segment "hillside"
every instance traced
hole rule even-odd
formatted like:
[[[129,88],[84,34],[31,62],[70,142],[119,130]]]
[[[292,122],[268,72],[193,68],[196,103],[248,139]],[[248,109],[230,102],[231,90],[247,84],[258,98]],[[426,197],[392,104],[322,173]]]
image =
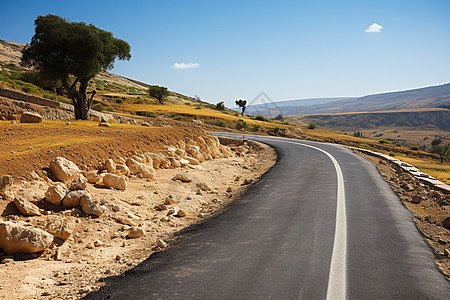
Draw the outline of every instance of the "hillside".
[[[354,98],[348,98],[343,100],[329,101],[325,103],[312,105],[303,105],[301,101],[292,102],[288,100],[286,104],[281,101],[268,106],[265,110],[260,106],[261,109],[260,114],[264,116],[268,116],[279,113],[278,107],[283,116],[314,114],[341,113],[348,112],[375,111],[395,110],[404,109],[449,107],[450,103],[450,84],[441,85],[403,91],[377,94]]]
[[[390,111],[368,112],[343,113],[335,114],[320,114],[314,115],[292,116],[285,117],[288,121],[300,124],[306,124],[312,122],[324,127],[336,130],[347,131],[374,129],[382,126],[397,127],[402,127],[421,128],[421,129],[450,131],[450,109],[437,108],[435,109],[422,109],[406,110]]]

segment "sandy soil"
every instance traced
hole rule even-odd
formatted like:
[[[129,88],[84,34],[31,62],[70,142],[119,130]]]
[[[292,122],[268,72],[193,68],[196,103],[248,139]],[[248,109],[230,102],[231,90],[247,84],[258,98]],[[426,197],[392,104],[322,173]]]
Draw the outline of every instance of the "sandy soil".
[[[432,190],[429,186],[422,183],[417,179],[394,164],[392,164],[385,160],[371,156],[355,151],[360,155],[374,163],[382,176],[391,186],[393,190],[401,200],[404,205],[414,214],[414,221],[425,240],[435,252],[436,256],[436,263],[440,271],[450,280],[450,231],[442,226],[444,219],[450,215],[450,195],[445,195],[439,192]],[[421,197],[420,203],[412,203],[413,196],[417,196]]]
[[[55,208],[47,215],[31,217],[22,216],[11,201],[11,197],[0,197],[0,208],[3,220],[13,220],[44,228],[49,218],[63,218],[76,224],[76,230],[67,241],[55,239],[54,245],[39,255],[20,255],[10,256],[0,253],[0,271],[3,275],[0,280],[0,299],[78,299],[103,285],[101,278],[120,274],[136,265],[156,251],[161,251],[170,246],[176,232],[221,212],[226,209],[227,205],[270,168],[275,163],[275,152],[268,146],[248,141],[248,145],[242,142],[248,154],[206,161],[199,165],[173,169],[157,169],[155,182],[136,177],[129,178],[126,192],[89,185],[87,189],[101,203],[105,213],[100,217],[87,216],[79,209]],[[13,124],[0,121],[0,174],[12,174],[16,182],[8,191],[9,195],[21,196],[45,209],[44,195],[49,183],[46,169],[51,159],[57,156],[63,156],[73,161],[83,169],[88,170],[97,167],[108,157],[125,156],[145,151],[157,152],[168,145],[176,145],[179,140],[184,140],[200,132],[183,128],[144,128],[140,126],[114,126],[110,128],[101,128],[88,123],[66,125],[61,122],[45,122],[41,124]],[[146,236],[138,238],[128,238],[129,229],[134,226],[143,227]],[[187,173],[192,179],[191,183],[173,180],[174,174]],[[178,214],[180,210],[187,214],[182,217]],[[229,144],[232,149],[237,145]]]

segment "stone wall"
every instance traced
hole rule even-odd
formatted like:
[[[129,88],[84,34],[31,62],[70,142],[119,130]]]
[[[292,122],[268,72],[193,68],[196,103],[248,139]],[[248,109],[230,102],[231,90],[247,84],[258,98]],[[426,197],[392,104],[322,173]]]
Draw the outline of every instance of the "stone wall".
[[[0,96],[16,100],[18,100],[43,106],[46,106],[56,108],[67,109],[72,110],[70,105],[56,101],[40,97],[35,96],[4,88],[0,88]]]

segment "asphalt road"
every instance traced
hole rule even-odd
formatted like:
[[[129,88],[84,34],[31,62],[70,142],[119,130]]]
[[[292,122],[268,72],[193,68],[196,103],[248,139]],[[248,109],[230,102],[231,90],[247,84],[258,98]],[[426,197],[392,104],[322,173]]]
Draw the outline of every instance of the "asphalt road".
[[[303,141],[261,137],[250,137],[273,146],[279,154],[278,163],[222,214],[200,225],[180,233],[184,236],[173,248],[155,254],[123,276],[108,279],[105,287],[87,297],[91,299],[440,299],[450,299],[450,284],[436,268],[433,253],[417,230],[409,213],[379,174],[373,165],[350,151],[340,146]]]

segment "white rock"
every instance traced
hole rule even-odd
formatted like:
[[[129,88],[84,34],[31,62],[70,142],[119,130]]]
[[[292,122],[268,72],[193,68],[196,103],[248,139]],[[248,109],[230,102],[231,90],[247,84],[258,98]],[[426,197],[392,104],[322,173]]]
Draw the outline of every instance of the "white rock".
[[[189,156],[184,156],[184,159],[187,160],[190,165],[198,165],[200,164],[199,160]],[[180,161],[181,163],[181,160]]]
[[[126,165],[122,164],[117,164],[116,167],[116,172],[119,172],[121,175],[128,176],[130,175],[130,171],[128,167]]]
[[[86,189],[87,185],[87,179],[81,174],[77,174],[70,184],[69,185],[69,189],[72,190],[82,190]]]
[[[161,248],[163,248],[167,247],[167,244],[164,240],[160,239],[158,240],[156,245]]]
[[[104,174],[103,181],[103,182],[106,187],[111,188],[122,190],[126,190],[127,186],[127,184],[125,178],[122,176],[121,176],[114,174],[106,173],[108,174]]]
[[[187,174],[180,173],[176,174],[173,178],[173,180],[179,180],[183,182],[191,182],[192,180],[192,178]]]
[[[206,183],[200,182],[201,183],[197,183],[197,187],[204,191],[211,191],[211,189]]]
[[[42,122],[43,117],[39,114],[34,112],[23,112],[20,119],[20,123],[38,123]]]
[[[54,185],[50,186],[45,194],[46,201],[53,203],[55,205],[60,205],[64,197],[65,197],[69,190],[68,189],[64,183],[55,183]]]
[[[80,206],[81,200],[83,198],[87,198],[91,199],[92,197],[88,191],[84,190],[77,190],[75,191],[71,191],[66,195],[62,201],[62,204],[68,207],[75,207]]]
[[[72,162],[62,157],[56,157],[55,159],[51,161],[49,168],[51,172],[55,177],[57,180],[65,182],[69,182],[73,179],[74,179],[76,175],[80,173],[80,171],[78,167]]]
[[[126,163],[129,169],[130,169],[130,173],[134,175],[140,175],[145,178],[154,179],[155,179],[155,170],[151,167],[143,163],[136,160],[135,158],[131,158],[127,159]]]
[[[42,251],[48,248],[52,244],[53,240],[53,236],[50,234],[38,228],[32,227],[27,227],[11,222],[7,221],[0,224],[0,248],[2,248],[4,252],[8,254],[19,253],[33,253]]]
[[[177,168],[181,167],[181,165],[180,161],[173,157],[168,157],[168,159],[170,162],[172,168]]]
[[[28,201],[20,198],[15,198],[14,201],[15,204],[19,210],[23,215],[32,216],[36,216],[41,215],[39,208],[39,207]]]
[[[145,231],[140,227],[132,227],[128,232],[128,237],[131,238],[139,238],[145,236]]]
[[[49,218],[46,225],[45,230],[50,233],[54,236],[60,239],[65,240],[66,240],[71,236],[75,229],[75,223],[64,218]]]
[[[115,170],[116,172],[116,166],[115,162],[111,159],[107,159],[104,164],[106,169],[109,173],[114,173]]]
[[[93,215],[100,216],[103,214],[103,211],[98,201],[95,200],[91,197],[83,197],[82,199],[81,197],[80,204],[82,209],[84,213]]]
[[[101,179],[97,171],[94,170],[90,171],[84,172],[84,175],[88,182],[94,184],[98,183]]]

